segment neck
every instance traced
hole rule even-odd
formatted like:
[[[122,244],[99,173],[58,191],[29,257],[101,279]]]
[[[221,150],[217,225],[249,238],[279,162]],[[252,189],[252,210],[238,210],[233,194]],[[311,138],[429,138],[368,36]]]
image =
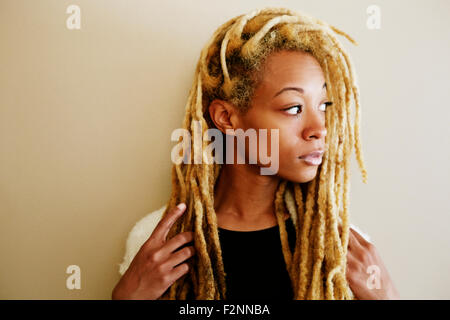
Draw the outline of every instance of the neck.
[[[276,219],[275,214],[274,200],[276,190],[281,179],[274,175],[260,175],[260,171],[259,167],[255,165],[239,164],[224,164],[215,186],[214,193],[214,206],[218,220],[219,227],[221,222],[228,221],[240,222],[241,224],[258,222],[262,224],[267,221]]]

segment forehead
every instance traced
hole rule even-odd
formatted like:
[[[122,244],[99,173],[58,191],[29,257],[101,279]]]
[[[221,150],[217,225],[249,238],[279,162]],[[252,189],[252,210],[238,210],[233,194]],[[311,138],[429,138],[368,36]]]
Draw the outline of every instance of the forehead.
[[[324,76],[320,65],[313,55],[302,51],[278,51],[280,52],[275,52],[268,56],[262,70],[262,80],[266,86],[279,86],[285,83],[304,85],[308,83],[314,84],[319,83],[321,88],[324,81]]]

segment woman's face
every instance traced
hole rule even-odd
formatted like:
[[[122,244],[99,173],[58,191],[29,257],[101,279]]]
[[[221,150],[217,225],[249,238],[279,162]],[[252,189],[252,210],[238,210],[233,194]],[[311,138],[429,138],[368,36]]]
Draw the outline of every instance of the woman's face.
[[[227,129],[237,130],[241,128],[244,132],[253,128],[256,132],[258,146],[263,143],[258,135],[260,129],[267,129],[266,153],[260,151],[272,160],[279,159],[275,167],[272,163],[265,164],[267,159],[261,160],[258,147],[255,157],[258,167],[265,167],[276,168],[276,176],[291,181],[302,183],[310,181],[316,176],[319,164],[313,164],[300,157],[318,150],[326,151],[325,138],[327,131],[325,125],[325,112],[328,100],[325,84],[325,80],[320,65],[312,55],[301,51],[291,51],[283,50],[271,54],[266,60],[262,73],[259,78],[260,82],[254,92],[248,112],[243,115],[232,105],[225,101],[215,100],[209,105],[209,113],[217,128],[226,134]],[[271,129],[278,129],[278,157],[274,156],[276,145],[272,145]],[[249,143],[246,142],[244,159],[246,164],[249,164]]]
[[[270,149],[270,129],[279,129],[279,157],[278,176],[291,181],[302,183],[310,181],[316,176],[319,164],[311,164],[299,157],[319,149],[325,151],[325,138],[327,131],[325,125],[325,112],[328,100],[324,76],[319,63],[311,54],[299,51],[280,51],[271,54],[267,59],[260,83],[255,90],[249,111],[244,115],[235,115],[237,126],[245,131],[250,128],[259,129],[268,129],[268,144]]]

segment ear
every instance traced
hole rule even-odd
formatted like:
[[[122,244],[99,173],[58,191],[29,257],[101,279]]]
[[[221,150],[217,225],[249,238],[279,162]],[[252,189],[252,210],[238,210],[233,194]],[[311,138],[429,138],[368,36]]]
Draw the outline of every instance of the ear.
[[[221,132],[226,133],[226,130],[229,129],[235,130],[240,127],[239,117],[237,108],[232,105],[232,104],[228,102],[223,100],[215,99],[210,103],[209,110],[209,114],[211,119],[215,125]]]

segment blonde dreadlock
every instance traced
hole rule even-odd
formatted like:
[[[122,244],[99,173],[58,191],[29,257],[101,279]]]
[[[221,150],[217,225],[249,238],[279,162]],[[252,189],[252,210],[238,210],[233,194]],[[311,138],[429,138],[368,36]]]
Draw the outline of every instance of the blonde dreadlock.
[[[218,28],[201,52],[187,103],[183,127],[194,133],[194,121],[200,121],[203,135],[208,128],[216,127],[209,117],[208,106],[213,99],[223,99],[233,104],[243,115],[248,110],[253,91],[257,87],[265,59],[275,50],[300,50],[312,54],[320,64],[324,73],[327,87],[334,106],[326,112],[327,135],[326,140],[327,150],[316,177],[306,184],[281,180],[274,199],[284,258],[294,292],[294,299],[354,299],[346,279],[346,259],[349,234],[348,201],[349,195],[349,165],[351,152],[354,145],[357,160],[363,177],[363,182],[367,184],[367,174],[363,160],[359,132],[360,110],[359,93],[353,68],[349,56],[333,34],[343,35],[356,46],[355,41],[344,32],[324,22],[299,12],[283,8],[268,7],[235,17]],[[187,299],[189,294],[200,300],[226,299],[225,274],[214,206],[214,187],[223,164],[212,163],[210,156],[202,154],[202,164],[193,164],[191,152],[191,162],[174,164],[172,170],[172,193],[163,217],[181,201],[187,204],[187,212],[173,226],[169,232],[168,239],[183,231],[193,231],[196,254],[189,262],[190,271],[173,283],[160,299]],[[284,218],[287,207],[294,208],[296,215],[296,244],[293,254],[289,248]],[[355,120],[351,122],[351,104],[353,98],[355,108]],[[342,233],[338,232],[338,219],[342,220]],[[202,151],[206,148],[208,142],[202,138]]]

